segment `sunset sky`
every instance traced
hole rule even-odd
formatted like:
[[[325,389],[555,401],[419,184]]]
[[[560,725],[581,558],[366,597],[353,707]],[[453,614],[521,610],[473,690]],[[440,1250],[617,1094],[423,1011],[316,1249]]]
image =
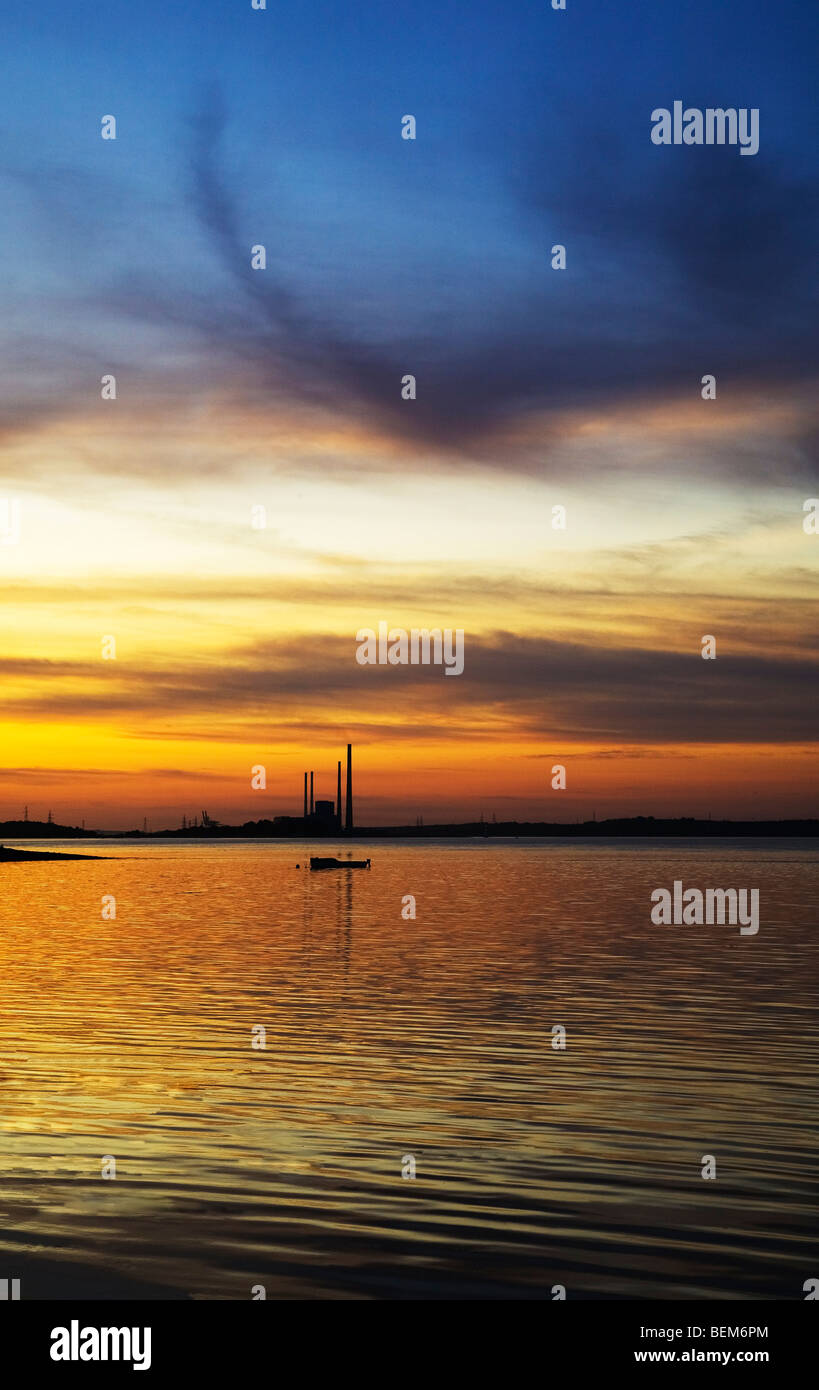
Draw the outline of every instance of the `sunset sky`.
[[[34,41],[26,8],[2,16],[4,94],[0,154],[0,524],[19,505],[20,538],[0,545],[3,696],[0,820],[28,816],[112,828],[173,825],[204,808],[223,822],[300,812],[303,769],[316,769],[318,796],[334,797],[336,759],[354,742],[359,824],[512,817],[563,820],[617,814],[816,815],[817,537],[803,530],[804,500],[817,496],[816,169],[810,146],[813,70],[802,3],[569,4],[565,14],[538,3],[297,4],[253,12],[249,2],[71,4],[44,0]],[[760,108],[760,150],[653,147],[649,114],[679,98],[691,105]],[[355,632],[379,624],[465,629],[465,669],[357,666]],[[551,765],[566,764],[568,790],[551,790]],[[266,765],[267,791],[251,791],[250,768]],[[552,244],[566,244],[567,270],[551,270]],[[101,400],[101,376],[116,375],[117,401]],[[250,248],[266,245],[267,270],[251,270]],[[702,635],[717,637],[717,660],[701,660]],[[417,376],[417,400],[400,399],[404,374]],[[100,119],[116,115],[117,140],[101,140]],[[716,375],[717,400],[701,400],[703,374]],[[404,114],[416,116],[417,140],[400,139]],[[566,531],[551,528],[556,504],[567,507]],[[107,635],[116,638],[116,661],[101,659]]]

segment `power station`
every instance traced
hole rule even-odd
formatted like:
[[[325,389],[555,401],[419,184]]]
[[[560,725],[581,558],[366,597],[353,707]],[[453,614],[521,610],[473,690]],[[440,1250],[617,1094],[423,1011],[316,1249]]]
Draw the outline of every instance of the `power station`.
[[[336,800],[314,799],[314,771],[309,771],[309,801],[308,796],[308,771],[303,772],[303,814],[301,818],[305,829],[328,832],[333,831],[349,833],[353,831],[352,750],[352,745],[348,743],[346,763],[346,793],[345,814],[342,820],[342,760],[337,761],[337,791]],[[300,818],[287,816],[274,817],[274,823],[284,826],[288,824],[295,828]]]

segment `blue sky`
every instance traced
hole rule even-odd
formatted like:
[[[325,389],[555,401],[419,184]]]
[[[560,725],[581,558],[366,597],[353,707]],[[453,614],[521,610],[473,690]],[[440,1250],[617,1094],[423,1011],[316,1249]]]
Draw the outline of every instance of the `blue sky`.
[[[817,202],[811,195],[812,41],[817,20],[803,4],[570,4],[565,14],[546,4],[278,5],[257,13],[246,3],[63,5],[50,2],[4,16],[4,282],[5,331],[22,335],[27,363],[41,360],[50,379],[62,342],[66,393],[72,391],[72,365],[112,341],[111,311],[128,314],[135,361],[198,352],[269,352],[274,322],[305,383],[341,355],[348,361],[343,389],[371,404],[402,353],[422,360],[435,387],[415,412],[425,433],[449,437],[478,394],[481,420],[523,405],[657,388],[711,352],[724,372],[802,371],[815,361],[804,314]],[[740,158],[736,149],[655,149],[649,142],[650,111],[678,97],[690,104],[759,106],[762,148],[755,158]],[[236,248],[265,243],[276,288],[253,342],[235,343],[231,310],[238,288],[223,225],[228,210]],[[547,254],[555,241],[569,247],[565,277],[550,273]],[[410,111],[419,121],[416,143],[400,141],[400,117]],[[99,139],[100,115],[117,116],[117,142]],[[209,336],[197,304],[204,299],[214,310]],[[289,325],[278,314],[285,293],[293,309]]]

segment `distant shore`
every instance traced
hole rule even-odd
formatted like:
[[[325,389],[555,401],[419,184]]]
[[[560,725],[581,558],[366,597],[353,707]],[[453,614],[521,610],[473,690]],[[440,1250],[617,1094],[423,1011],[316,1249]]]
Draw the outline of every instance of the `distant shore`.
[[[731,821],[685,817],[670,819],[638,817],[567,823],[501,821],[401,826],[357,826],[351,833],[340,828],[334,819],[323,821],[316,818],[287,817],[249,822],[235,827],[213,823],[152,831],[117,831],[89,830],[49,823],[22,821],[0,823],[0,835],[12,840],[35,839],[94,839],[216,841],[222,839],[311,840],[322,841],[394,839],[419,840],[428,839],[605,838],[609,837],[662,838],[721,838],[748,837],[819,838],[819,819]],[[26,851],[2,851],[7,856],[24,857]],[[55,855],[50,857],[94,857]]]

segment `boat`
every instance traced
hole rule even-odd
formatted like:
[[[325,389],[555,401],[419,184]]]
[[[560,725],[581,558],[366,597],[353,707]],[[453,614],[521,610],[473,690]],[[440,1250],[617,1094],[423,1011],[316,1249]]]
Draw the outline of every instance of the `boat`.
[[[350,868],[369,869],[371,865],[371,859],[361,860],[342,860],[332,857],[310,857],[310,871],[341,868]]]

